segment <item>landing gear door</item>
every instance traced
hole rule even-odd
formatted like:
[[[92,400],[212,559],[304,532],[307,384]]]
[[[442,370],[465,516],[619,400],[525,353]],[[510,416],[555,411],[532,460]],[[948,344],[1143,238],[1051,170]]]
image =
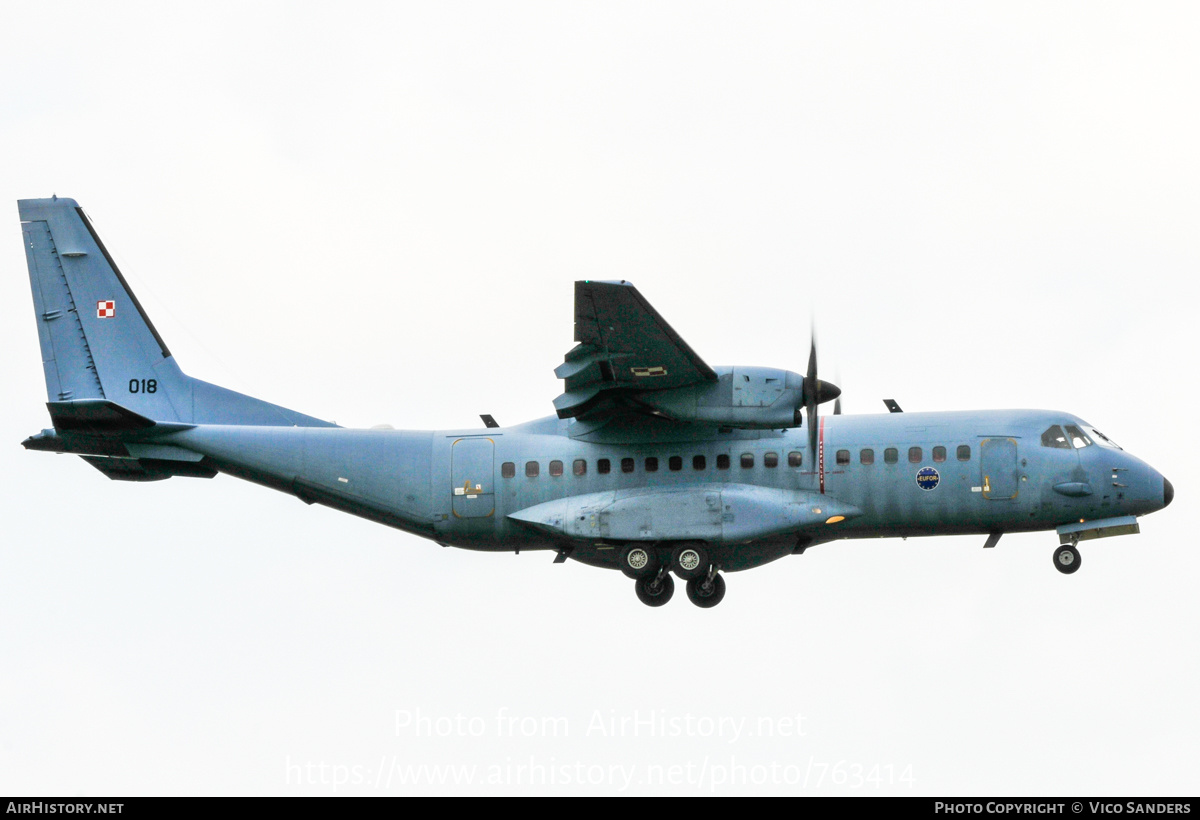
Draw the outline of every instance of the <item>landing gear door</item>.
[[[482,518],[491,516],[494,511],[493,470],[494,442],[488,438],[463,438],[455,441],[451,448],[452,460],[452,511],[456,518]]]
[[[1006,500],[1015,498],[1018,492],[1017,459],[1017,444],[1015,439],[1009,438],[983,439],[981,446],[981,475],[982,493],[985,498],[992,500]]]

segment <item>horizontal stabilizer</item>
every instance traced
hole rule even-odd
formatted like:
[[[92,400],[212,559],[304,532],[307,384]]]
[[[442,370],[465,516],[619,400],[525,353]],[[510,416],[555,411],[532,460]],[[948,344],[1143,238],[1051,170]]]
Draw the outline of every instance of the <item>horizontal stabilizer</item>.
[[[208,478],[216,477],[218,471],[205,460],[195,462],[147,458],[113,458],[93,456],[80,456],[87,462],[111,479],[123,481],[155,481],[177,476]]]
[[[98,399],[85,399],[73,401],[48,402],[47,406],[54,426],[58,431],[80,431],[94,434],[119,433],[145,429],[155,426],[155,422],[114,402]]]

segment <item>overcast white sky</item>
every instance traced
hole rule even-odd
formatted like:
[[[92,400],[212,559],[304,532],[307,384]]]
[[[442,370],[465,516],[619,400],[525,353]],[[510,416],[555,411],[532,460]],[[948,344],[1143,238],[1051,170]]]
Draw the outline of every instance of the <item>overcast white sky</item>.
[[[1200,12],[1190,3],[699,3],[115,4],[6,2],[0,32],[0,202],[10,203],[0,263],[2,541],[0,545],[0,794],[409,794],[414,793],[1195,794],[1200,783],[1200,626],[1194,510],[1197,226],[1200,222]],[[541,554],[482,555],[452,550],[225,477],[141,485],[112,482],[77,459],[23,451],[18,442],[49,424],[15,199],[56,194],[81,201],[186,372],[346,425],[473,426],[483,411],[508,424],[548,414],[560,386],[551,372],[572,343],[572,281],[629,278],[708,362],[804,368],[811,316],[819,323],[825,374],[840,373],[847,412],[879,412],[886,396],[913,410],[1046,406],[1080,414],[1163,472],[1176,486],[1174,506],[1142,521],[1142,535],[1085,544],[1083,569],[1069,578],[1052,570],[1053,534],[1009,536],[985,553],[982,537],[843,542],[732,577],[722,606],[701,612],[681,596],[660,611],[641,606],[626,578]]]

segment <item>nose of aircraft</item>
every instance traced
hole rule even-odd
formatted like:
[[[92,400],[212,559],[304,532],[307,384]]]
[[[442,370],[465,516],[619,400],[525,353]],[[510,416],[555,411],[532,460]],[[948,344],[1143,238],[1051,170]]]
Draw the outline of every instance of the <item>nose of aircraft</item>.
[[[1174,491],[1171,482],[1164,477],[1163,480],[1163,493],[1164,507],[1170,505],[1173,499]]]

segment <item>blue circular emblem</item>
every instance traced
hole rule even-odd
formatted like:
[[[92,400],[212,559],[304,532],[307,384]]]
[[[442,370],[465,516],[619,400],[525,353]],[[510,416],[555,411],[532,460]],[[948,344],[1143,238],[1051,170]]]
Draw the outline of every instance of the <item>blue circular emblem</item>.
[[[923,467],[916,475],[916,482],[921,489],[926,490],[933,490],[938,485],[940,478],[938,471],[934,468],[930,467]]]

